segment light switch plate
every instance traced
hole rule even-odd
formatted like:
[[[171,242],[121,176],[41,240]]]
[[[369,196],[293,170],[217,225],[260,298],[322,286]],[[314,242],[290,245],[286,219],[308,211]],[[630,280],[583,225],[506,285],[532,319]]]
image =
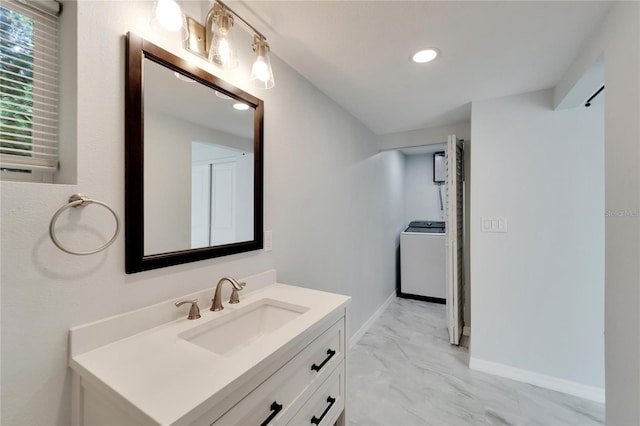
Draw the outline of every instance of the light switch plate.
[[[268,231],[264,231],[263,248],[266,252],[272,251],[272,232],[273,231],[269,230]]]
[[[508,222],[506,217],[499,217],[491,216],[493,217],[483,216],[481,219],[481,232],[500,233],[508,233],[508,228],[507,224]]]

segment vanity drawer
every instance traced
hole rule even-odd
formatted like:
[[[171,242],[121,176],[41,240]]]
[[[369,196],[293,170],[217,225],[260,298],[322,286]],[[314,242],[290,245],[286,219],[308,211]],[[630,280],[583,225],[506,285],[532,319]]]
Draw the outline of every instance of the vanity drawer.
[[[331,375],[309,399],[288,424],[294,426],[302,426],[317,425],[321,426],[334,424],[338,417],[342,412],[344,408],[345,375],[344,362],[342,362]]]
[[[285,424],[295,414],[314,391],[325,381],[344,358],[344,318],[341,318],[266,380],[220,418],[212,424],[216,426],[229,425],[252,425]]]

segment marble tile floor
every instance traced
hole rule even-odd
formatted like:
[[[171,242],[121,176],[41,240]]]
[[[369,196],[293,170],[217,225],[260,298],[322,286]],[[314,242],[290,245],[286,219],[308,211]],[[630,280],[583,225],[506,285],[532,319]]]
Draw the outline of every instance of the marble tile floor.
[[[350,352],[348,376],[349,382],[349,424],[354,425],[374,425],[397,426],[422,425],[542,425],[549,426],[572,425],[604,425],[604,405],[576,397],[468,369],[468,348],[449,345],[446,327],[446,307],[442,305],[396,298]]]

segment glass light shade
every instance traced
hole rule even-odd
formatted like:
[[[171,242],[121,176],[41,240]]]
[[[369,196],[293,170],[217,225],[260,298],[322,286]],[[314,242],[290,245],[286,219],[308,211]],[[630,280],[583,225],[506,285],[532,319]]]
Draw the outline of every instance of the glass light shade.
[[[255,87],[263,89],[269,89],[274,87],[275,83],[272,69],[269,54],[269,45],[264,40],[256,38],[253,45],[256,53],[256,59],[252,67],[250,82]]]
[[[172,0],[156,0],[153,7],[152,15],[150,25],[153,30],[157,32],[161,30],[172,32],[176,32],[181,31],[181,35],[184,41],[188,38],[188,33],[186,23],[186,18],[182,10],[180,1]]]
[[[220,66],[224,69],[231,69],[237,67],[239,63],[237,53],[232,38],[232,29],[234,21],[232,16],[225,11],[223,11],[213,19],[212,28],[212,39],[209,51],[209,61]]]

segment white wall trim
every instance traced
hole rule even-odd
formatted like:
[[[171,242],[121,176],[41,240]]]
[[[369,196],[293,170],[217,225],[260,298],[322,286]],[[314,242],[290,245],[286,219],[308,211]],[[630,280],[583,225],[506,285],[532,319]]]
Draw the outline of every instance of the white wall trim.
[[[396,296],[396,289],[385,301],[372,315],[351,337],[349,341],[349,349],[352,349],[378,318],[379,318]]]
[[[471,332],[471,330],[470,326],[464,326],[463,329],[463,335],[466,336],[470,336]]]
[[[605,392],[604,388],[599,388],[586,385],[576,382],[566,380],[502,364],[479,359],[471,357],[469,361],[469,367],[470,369],[487,373],[538,386],[544,388],[561,392],[601,403],[605,403]]]

